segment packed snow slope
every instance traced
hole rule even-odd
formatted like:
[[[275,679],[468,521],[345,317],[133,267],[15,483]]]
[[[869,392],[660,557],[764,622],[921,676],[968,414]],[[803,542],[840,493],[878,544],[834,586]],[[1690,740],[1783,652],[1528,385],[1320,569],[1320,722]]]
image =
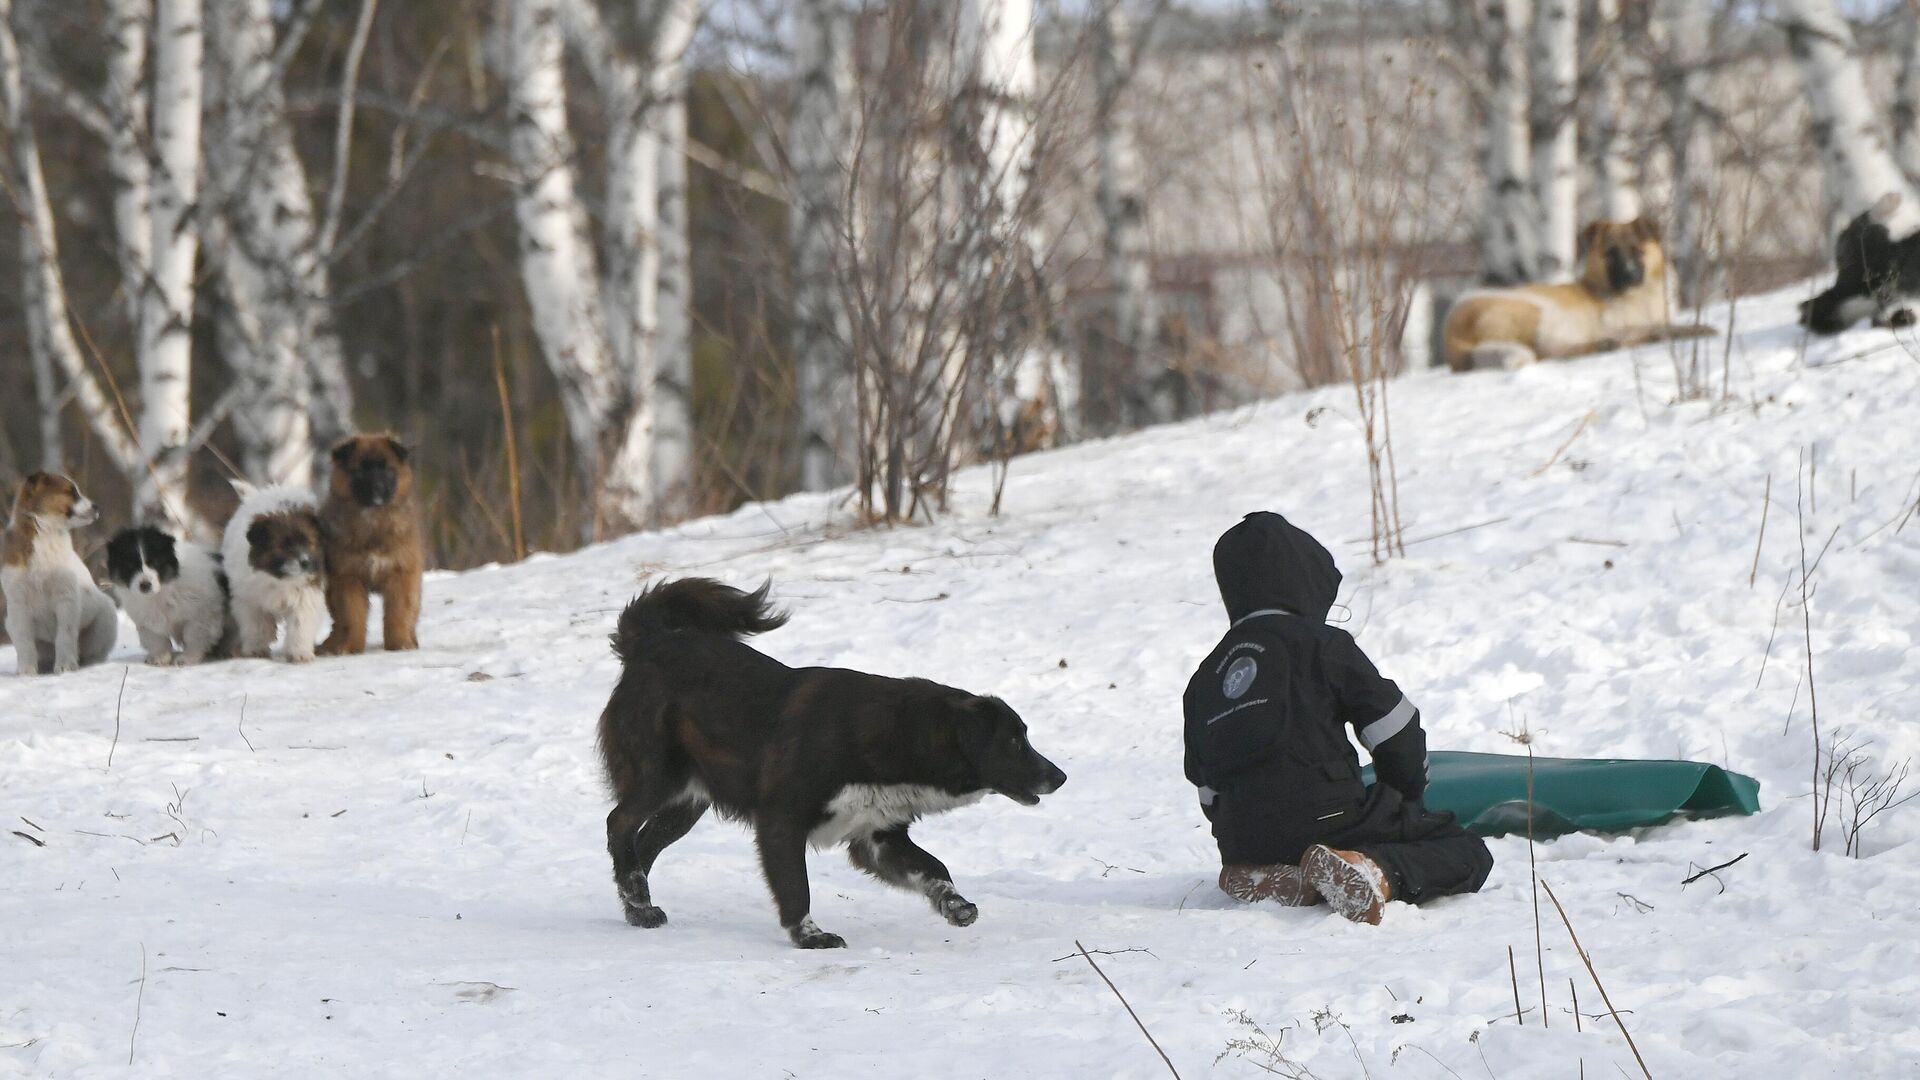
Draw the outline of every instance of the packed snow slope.
[[[1548,755],[1699,758],[1759,777],[1763,814],[1541,843],[1533,853],[1653,1077],[1915,1077],[1920,1063],[1920,803],[1880,817],[1846,857],[1837,798],[1820,853],[1811,851],[1814,697],[1823,737],[1851,736],[1876,770],[1920,754],[1920,520],[1907,520],[1920,480],[1920,346],[1873,330],[1808,344],[1791,324],[1797,291],[1742,302],[1731,341],[1714,341],[1715,401],[1677,403],[1666,346],[1510,372],[1411,377],[1392,385],[1391,419],[1406,556],[1372,563],[1365,460],[1350,387],[1016,461],[999,517],[985,470],[962,475],[952,511],[926,527],[856,530],[843,499],[804,496],[556,557],[428,579],[419,653],[172,670],[142,667],[130,626],[112,662],[68,677],[0,681],[0,1073],[53,1076],[1154,1077],[1167,1068],[1074,944],[1085,943],[1182,1075],[1513,1078],[1642,1075],[1550,901],[1530,888],[1528,842],[1501,838],[1487,890],[1356,927],[1326,911],[1234,908],[1215,891],[1216,852],[1181,771],[1181,690],[1226,625],[1209,572],[1212,540],[1250,509],[1278,509],[1327,540],[1346,572],[1347,628],[1422,708],[1432,747]],[[711,817],[660,859],[653,886],[672,923],[650,932],[623,923],[604,851],[605,794],[592,733],[617,669],[606,642],[618,609],[648,578],[685,573],[751,586],[770,575],[793,621],[757,644],[784,661],[919,675],[1007,698],[1070,781],[1033,810],[999,798],[925,822],[916,832],[983,914],[961,931],[827,852],[811,855],[815,920],[851,942],[846,952],[798,952],[779,930],[745,830]],[[1814,575],[1805,624],[1795,581],[1803,540]]]

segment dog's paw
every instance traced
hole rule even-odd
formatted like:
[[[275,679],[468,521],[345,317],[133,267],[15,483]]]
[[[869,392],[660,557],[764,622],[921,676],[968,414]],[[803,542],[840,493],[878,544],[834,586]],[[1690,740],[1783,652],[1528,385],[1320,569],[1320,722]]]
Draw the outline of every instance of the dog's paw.
[[[65,660],[61,661],[56,661],[52,667],[52,674],[62,674],[74,672],[79,669],[79,665],[77,661],[73,660]]]
[[[148,666],[167,667],[176,666],[176,657],[170,653],[156,653],[148,655],[145,661]]]
[[[413,651],[419,648],[417,640],[411,636],[404,638],[398,638],[393,641],[384,644],[384,648],[388,651]]]
[[[648,905],[641,906],[625,905],[625,917],[628,925],[651,929],[666,925],[668,921],[666,913],[658,906]]]
[[[957,927],[969,926],[977,920],[979,912],[977,906],[956,893],[944,897],[936,903],[936,911],[950,924]]]
[[[311,652],[288,652],[283,655],[284,662],[291,664],[304,664],[312,662],[315,658],[315,654]]]
[[[346,655],[358,651],[350,649],[344,642],[339,641],[327,640],[318,645],[315,650],[316,655],[329,657]]]
[[[846,941],[838,935],[826,932],[818,928],[808,916],[799,923],[787,929],[794,946],[804,949],[833,949],[846,947]]]

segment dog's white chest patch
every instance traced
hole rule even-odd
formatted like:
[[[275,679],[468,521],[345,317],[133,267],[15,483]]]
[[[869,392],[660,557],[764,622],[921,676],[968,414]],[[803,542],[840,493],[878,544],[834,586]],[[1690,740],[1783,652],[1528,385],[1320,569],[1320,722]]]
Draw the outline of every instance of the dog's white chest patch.
[[[937,788],[919,785],[882,785],[852,784],[842,788],[826,806],[826,818],[810,832],[809,843],[816,848],[827,848],[856,837],[868,835],[929,815],[978,802],[985,792],[955,795]]]

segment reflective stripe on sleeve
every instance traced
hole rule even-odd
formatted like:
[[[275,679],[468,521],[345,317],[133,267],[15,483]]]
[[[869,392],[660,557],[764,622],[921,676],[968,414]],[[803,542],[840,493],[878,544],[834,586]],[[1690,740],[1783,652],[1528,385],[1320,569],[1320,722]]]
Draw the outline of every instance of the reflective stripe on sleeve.
[[[1360,740],[1365,748],[1370,751],[1405,728],[1415,715],[1416,707],[1403,695],[1397,705],[1385,715],[1365,726],[1359,733]]]
[[[1198,790],[1200,803],[1204,806],[1209,806],[1213,804],[1218,794],[1209,787],[1202,786]]]

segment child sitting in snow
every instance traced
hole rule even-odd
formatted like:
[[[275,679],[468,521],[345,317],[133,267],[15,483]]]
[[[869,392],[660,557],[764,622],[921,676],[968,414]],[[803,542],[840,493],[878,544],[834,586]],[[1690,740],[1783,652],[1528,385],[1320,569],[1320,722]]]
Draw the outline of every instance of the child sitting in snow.
[[[1185,774],[1195,786],[1222,856],[1221,888],[1237,900],[1310,907],[1324,899],[1349,920],[1377,924],[1387,900],[1420,903],[1439,896],[1479,890],[1493,863],[1484,842],[1460,827],[1453,814],[1425,810],[1426,752],[1418,711],[1393,682],[1382,677],[1347,632],[1324,624],[1342,579],[1329,552],[1313,538],[1275,513],[1252,513],[1222,536],[1214,549],[1215,576],[1232,625],[1195,674],[1185,694]],[[1350,724],[1372,756],[1379,783],[1363,785],[1355,751],[1345,735]]]

